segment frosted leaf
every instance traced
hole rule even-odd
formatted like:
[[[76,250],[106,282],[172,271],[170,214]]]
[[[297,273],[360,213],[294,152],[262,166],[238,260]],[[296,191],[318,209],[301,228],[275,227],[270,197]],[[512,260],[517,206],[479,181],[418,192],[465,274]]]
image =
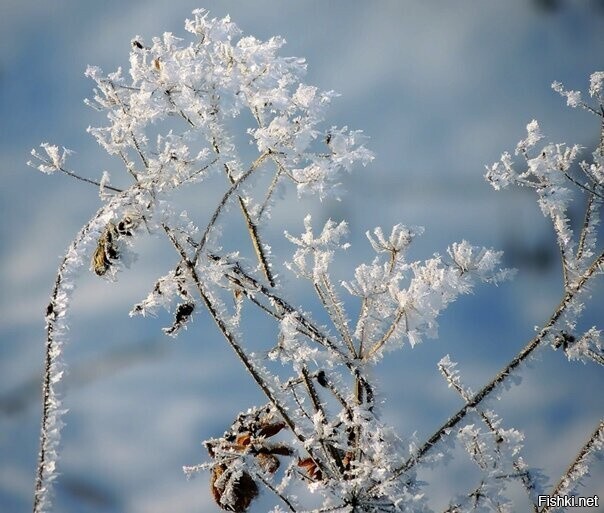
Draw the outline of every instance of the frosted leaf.
[[[195,308],[195,303],[191,301],[180,304],[175,309],[173,324],[169,327],[163,328],[162,331],[169,336],[175,338],[182,329],[187,329],[187,325],[190,320]]]

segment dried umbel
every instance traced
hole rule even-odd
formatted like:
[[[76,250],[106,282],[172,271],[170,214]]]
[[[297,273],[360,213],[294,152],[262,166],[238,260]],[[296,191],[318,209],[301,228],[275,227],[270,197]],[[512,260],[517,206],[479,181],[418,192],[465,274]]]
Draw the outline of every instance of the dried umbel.
[[[280,468],[280,462],[277,456],[292,456],[293,450],[285,444],[268,442],[268,438],[273,437],[286,427],[285,423],[276,417],[270,406],[258,409],[253,409],[239,416],[222,438],[210,440],[204,443],[215,463],[212,467],[210,483],[211,491],[215,501],[222,509],[235,512],[245,512],[252,501],[258,494],[258,486],[251,473],[255,466],[258,473],[274,474]],[[251,471],[243,470],[244,467]]]

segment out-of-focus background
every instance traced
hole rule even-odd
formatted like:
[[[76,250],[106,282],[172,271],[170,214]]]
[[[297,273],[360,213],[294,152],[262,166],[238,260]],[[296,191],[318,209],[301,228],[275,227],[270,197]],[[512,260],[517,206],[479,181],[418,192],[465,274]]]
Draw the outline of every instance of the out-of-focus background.
[[[100,204],[96,190],[62,176],[44,176],[25,166],[30,150],[44,140],[76,150],[69,164],[81,174],[98,179],[104,169],[119,170],[84,129],[106,122],[81,101],[91,95],[92,83],[82,75],[88,63],[108,71],[127,66],[131,38],[138,33],[148,40],[166,31],[185,37],[183,22],[195,7],[207,7],[215,17],[229,14],[244,32],[262,39],[281,34],[288,41],[283,54],[308,58],[308,83],[340,92],[327,122],[365,130],[377,157],[372,165],[347,177],[343,202],[298,201],[290,190],[275,213],[275,223],[264,231],[279,266],[291,254],[281,232],[300,233],[305,212],[312,211],[317,226],[328,218],[349,220],[352,246],[335,270],[339,278],[349,277],[354,266],[372,257],[363,232],[379,225],[386,228],[399,222],[426,227],[410,256],[423,259],[461,239],[506,250],[505,264],[519,269],[515,281],[493,288],[484,287],[451,306],[441,319],[440,338],[388,355],[376,371],[382,390],[384,416],[404,436],[428,437],[462,403],[440,377],[435,365],[446,352],[459,363],[465,382],[477,390],[522,347],[557,304],[561,295],[560,267],[551,229],[529,191],[494,192],[483,179],[484,169],[525,135],[525,125],[536,117],[549,141],[595,146],[599,128],[595,117],[569,107],[549,86],[556,79],[573,89],[587,89],[590,72],[604,69],[604,2],[584,0],[433,1],[248,2],[205,0],[105,2],[2,0],[0,14],[0,512],[26,512],[31,506],[38,441],[44,332],[43,314],[59,260],[75,233]],[[187,482],[180,468],[206,459],[201,440],[221,434],[240,410],[263,401],[206,316],[198,314],[189,330],[174,342],[159,331],[171,321],[168,313],[156,319],[129,319],[128,311],[176,261],[168,246],[156,240],[142,240],[138,263],[114,285],[83,275],[74,298],[73,325],[65,357],[70,369],[64,388],[66,416],[55,511],[135,513],[215,511],[208,492],[207,475]],[[531,466],[543,469],[554,483],[604,413],[603,374],[597,366],[566,362],[564,355],[546,348],[523,374],[523,381],[491,404],[506,422],[526,433],[525,459]],[[446,507],[447,498],[476,484],[470,461],[461,456],[455,464],[422,476],[436,483],[430,489],[430,504],[439,511]],[[584,495],[604,494],[604,466],[600,461],[585,480]],[[594,300],[581,327],[602,323],[602,283],[593,287]],[[283,271],[293,302],[312,308],[311,296]],[[521,489],[511,491],[519,511],[527,508]],[[197,200],[204,205],[211,199],[211,189]],[[583,199],[577,198],[575,217],[581,216]],[[353,314],[358,306],[347,300]]]

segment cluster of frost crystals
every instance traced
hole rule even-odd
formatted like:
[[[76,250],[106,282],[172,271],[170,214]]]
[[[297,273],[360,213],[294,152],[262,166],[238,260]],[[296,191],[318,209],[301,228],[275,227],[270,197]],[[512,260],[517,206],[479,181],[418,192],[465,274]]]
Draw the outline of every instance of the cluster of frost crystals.
[[[569,147],[563,144],[549,144],[544,147],[531,158],[530,153],[536,144],[542,137],[538,123],[534,120],[527,125],[528,137],[517,144],[516,154],[524,156],[526,168],[523,172],[517,172],[514,168],[513,158],[507,152],[502,155],[500,161],[492,165],[488,170],[486,178],[497,190],[513,185],[533,188],[537,193],[539,205],[544,215],[552,220],[558,239],[559,245],[568,258],[570,267],[575,267],[572,256],[576,245],[570,225],[567,212],[573,197],[573,185],[569,179],[569,175],[571,168],[576,162],[581,148],[577,145]]]
[[[291,179],[301,192],[317,193],[322,198],[334,194],[341,168],[349,170],[354,163],[367,164],[374,156],[363,145],[361,132],[335,127],[321,128],[326,109],[335,94],[301,83],[306,67],[304,60],[278,55],[285,41],[277,36],[263,42],[251,36],[242,36],[239,28],[227,17],[220,19],[210,18],[205,10],[195,10],[193,20],[187,20],[185,27],[195,38],[190,44],[168,32],[148,44],[140,37],[133,38],[128,79],[121,69],[105,76],[99,67],[89,67],[86,74],[96,82],[95,97],[87,102],[96,109],[107,112],[109,126],[88,129],[108,153],[126,158],[131,154],[142,156],[143,165],[134,164],[135,158],[128,162],[140,182],[160,190],[203,178],[209,169],[227,166],[234,179],[243,171],[227,128],[231,120],[247,110],[252,116],[256,125],[246,129],[261,154],[271,154],[279,179]],[[170,131],[151,138],[149,127],[169,118],[179,118],[187,128],[178,133]]]
[[[407,473],[403,482],[393,479],[393,470],[400,466],[408,453],[403,441],[397,436],[393,429],[379,421],[374,414],[362,408],[356,408],[352,420],[343,415],[339,418],[351,429],[361,429],[357,452],[363,455],[359,458],[351,457],[351,464],[345,479],[334,483],[334,497],[347,498],[355,497],[355,501],[361,506],[361,511],[395,511],[428,512],[427,497],[423,492],[414,472]]]
[[[590,78],[590,84],[589,93],[591,97],[598,99],[600,103],[604,103],[604,72],[600,71],[592,74]]]
[[[73,151],[63,147],[61,152],[58,146],[45,142],[40,144],[40,147],[44,150],[44,154],[35,149],[31,149],[31,155],[39,162],[29,161],[27,163],[28,165],[35,168],[44,173],[51,174],[64,169],[66,159]]]
[[[474,246],[465,241],[453,244],[447,251],[451,260],[438,255],[423,262],[405,262],[405,251],[410,241],[421,230],[406,228],[397,224],[387,242],[380,229],[376,229],[376,238],[367,235],[378,254],[387,254],[386,262],[377,258],[371,263],[356,267],[354,281],[342,283],[350,293],[361,298],[366,309],[357,326],[356,336],[371,343],[370,355],[381,353],[381,349],[405,338],[414,346],[425,337],[434,338],[437,334],[437,316],[460,295],[470,293],[477,281],[498,283],[512,276],[511,270],[499,269],[502,252]]]
[[[600,209],[604,195],[602,191],[604,184],[604,157],[602,141],[592,155],[592,162],[578,161],[581,146],[549,143],[537,150],[537,145],[543,138],[538,122],[534,120],[527,125],[528,136],[517,144],[515,154],[523,158],[524,170],[518,171],[513,157],[507,152],[503,153],[499,161],[487,168],[486,179],[498,190],[513,185],[532,188],[537,194],[539,205],[544,215],[551,219],[556,233],[564,265],[565,283],[567,287],[576,282],[589,266],[594,255],[597,241],[597,229],[600,219]],[[561,83],[555,82],[552,88],[567,98],[567,104],[573,107],[580,106],[598,116],[602,116],[603,102],[602,95],[603,71],[591,74],[589,93],[599,104],[593,107],[582,101],[580,93],[575,91],[566,91]],[[583,201],[578,195],[586,196],[588,204],[580,236],[576,237],[570,226],[569,211],[572,202]]]
[[[580,91],[568,90],[565,89],[562,83],[554,81],[551,87],[555,91],[567,99],[567,105],[574,108],[581,107],[591,110],[590,106],[584,102]],[[591,74],[588,92],[591,98],[592,98],[599,102],[600,106],[604,103],[604,71],[598,71]]]
[[[481,470],[489,472],[493,476],[501,479],[505,476],[514,472],[513,462],[512,458],[518,455],[521,449],[524,435],[515,429],[500,429],[500,419],[493,420],[494,415],[489,413],[489,428],[473,424],[469,424],[461,428],[458,433],[458,438],[472,459]]]
[[[469,397],[471,393],[469,389],[465,389],[461,383],[460,372],[457,368],[457,362],[452,361],[449,354],[446,354],[438,363],[438,367],[441,373],[448,383],[449,388],[453,388],[463,394]]]
[[[348,233],[348,227],[346,222],[341,222],[337,224],[331,220],[327,221],[318,237],[313,234],[311,221],[312,221],[311,215],[307,215],[304,220],[305,232],[299,237],[295,237],[286,232],[285,234],[288,240],[298,247],[291,263],[287,266],[300,276],[317,280],[327,272],[329,266],[333,260],[335,249],[347,249],[349,244],[340,242]]]
[[[573,337],[564,344],[564,350],[569,360],[579,360],[584,363],[594,360],[604,365],[604,341],[602,338],[602,332],[594,326],[577,339]]]
[[[563,85],[563,84],[555,80],[552,84],[552,89],[561,95],[565,97],[567,101],[567,105],[574,108],[581,106],[582,102],[582,96],[580,91],[570,90],[566,90]]]
[[[268,355],[270,359],[274,360],[278,359],[281,363],[286,364],[291,363],[296,371],[306,365],[312,364],[318,367],[329,368],[332,366],[331,355],[326,351],[322,350],[318,347],[309,345],[303,338],[300,333],[300,320],[295,312],[284,316],[279,325],[279,336],[277,345]]]

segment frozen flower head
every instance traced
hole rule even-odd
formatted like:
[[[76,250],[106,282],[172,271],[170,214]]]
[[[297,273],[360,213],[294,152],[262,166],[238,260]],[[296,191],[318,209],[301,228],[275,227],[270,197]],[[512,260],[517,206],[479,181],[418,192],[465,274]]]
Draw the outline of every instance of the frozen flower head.
[[[604,97],[603,99],[604,91],[604,71],[599,71],[593,73],[590,78],[590,85],[589,92],[590,96],[599,99],[600,102],[604,102]]]
[[[299,237],[294,237],[285,231],[286,238],[291,242],[298,247],[294,255],[292,264],[287,265],[295,272],[302,276],[313,276],[317,279],[326,273],[334,255],[335,249],[347,249],[350,244],[339,242],[348,234],[348,227],[346,222],[336,223],[330,219],[325,224],[319,236],[315,236],[312,230],[311,216],[307,215],[304,220],[305,232]],[[308,260],[312,258],[312,263]]]
[[[574,108],[581,106],[582,102],[582,96],[580,91],[568,90],[564,88],[563,84],[557,81],[554,81],[551,86],[554,91],[565,97],[567,101],[567,105]]]
[[[31,154],[39,163],[28,161],[28,165],[35,168],[44,173],[51,174],[64,169],[66,158],[74,152],[64,147],[61,152],[58,146],[47,143],[43,143],[39,146],[44,150],[44,154],[34,149],[31,150]]]
[[[522,154],[526,154],[527,150],[533,147],[538,142],[543,138],[539,125],[537,120],[533,120],[526,126],[527,132],[527,137],[519,142],[516,147],[516,155]]]
[[[415,237],[421,235],[424,231],[424,227],[408,227],[401,224],[397,224],[392,228],[390,236],[386,238],[381,227],[376,227],[373,232],[373,236],[368,230],[366,234],[374,250],[378,253],[386,252],[395,254],[404,252],[411,243]]]

